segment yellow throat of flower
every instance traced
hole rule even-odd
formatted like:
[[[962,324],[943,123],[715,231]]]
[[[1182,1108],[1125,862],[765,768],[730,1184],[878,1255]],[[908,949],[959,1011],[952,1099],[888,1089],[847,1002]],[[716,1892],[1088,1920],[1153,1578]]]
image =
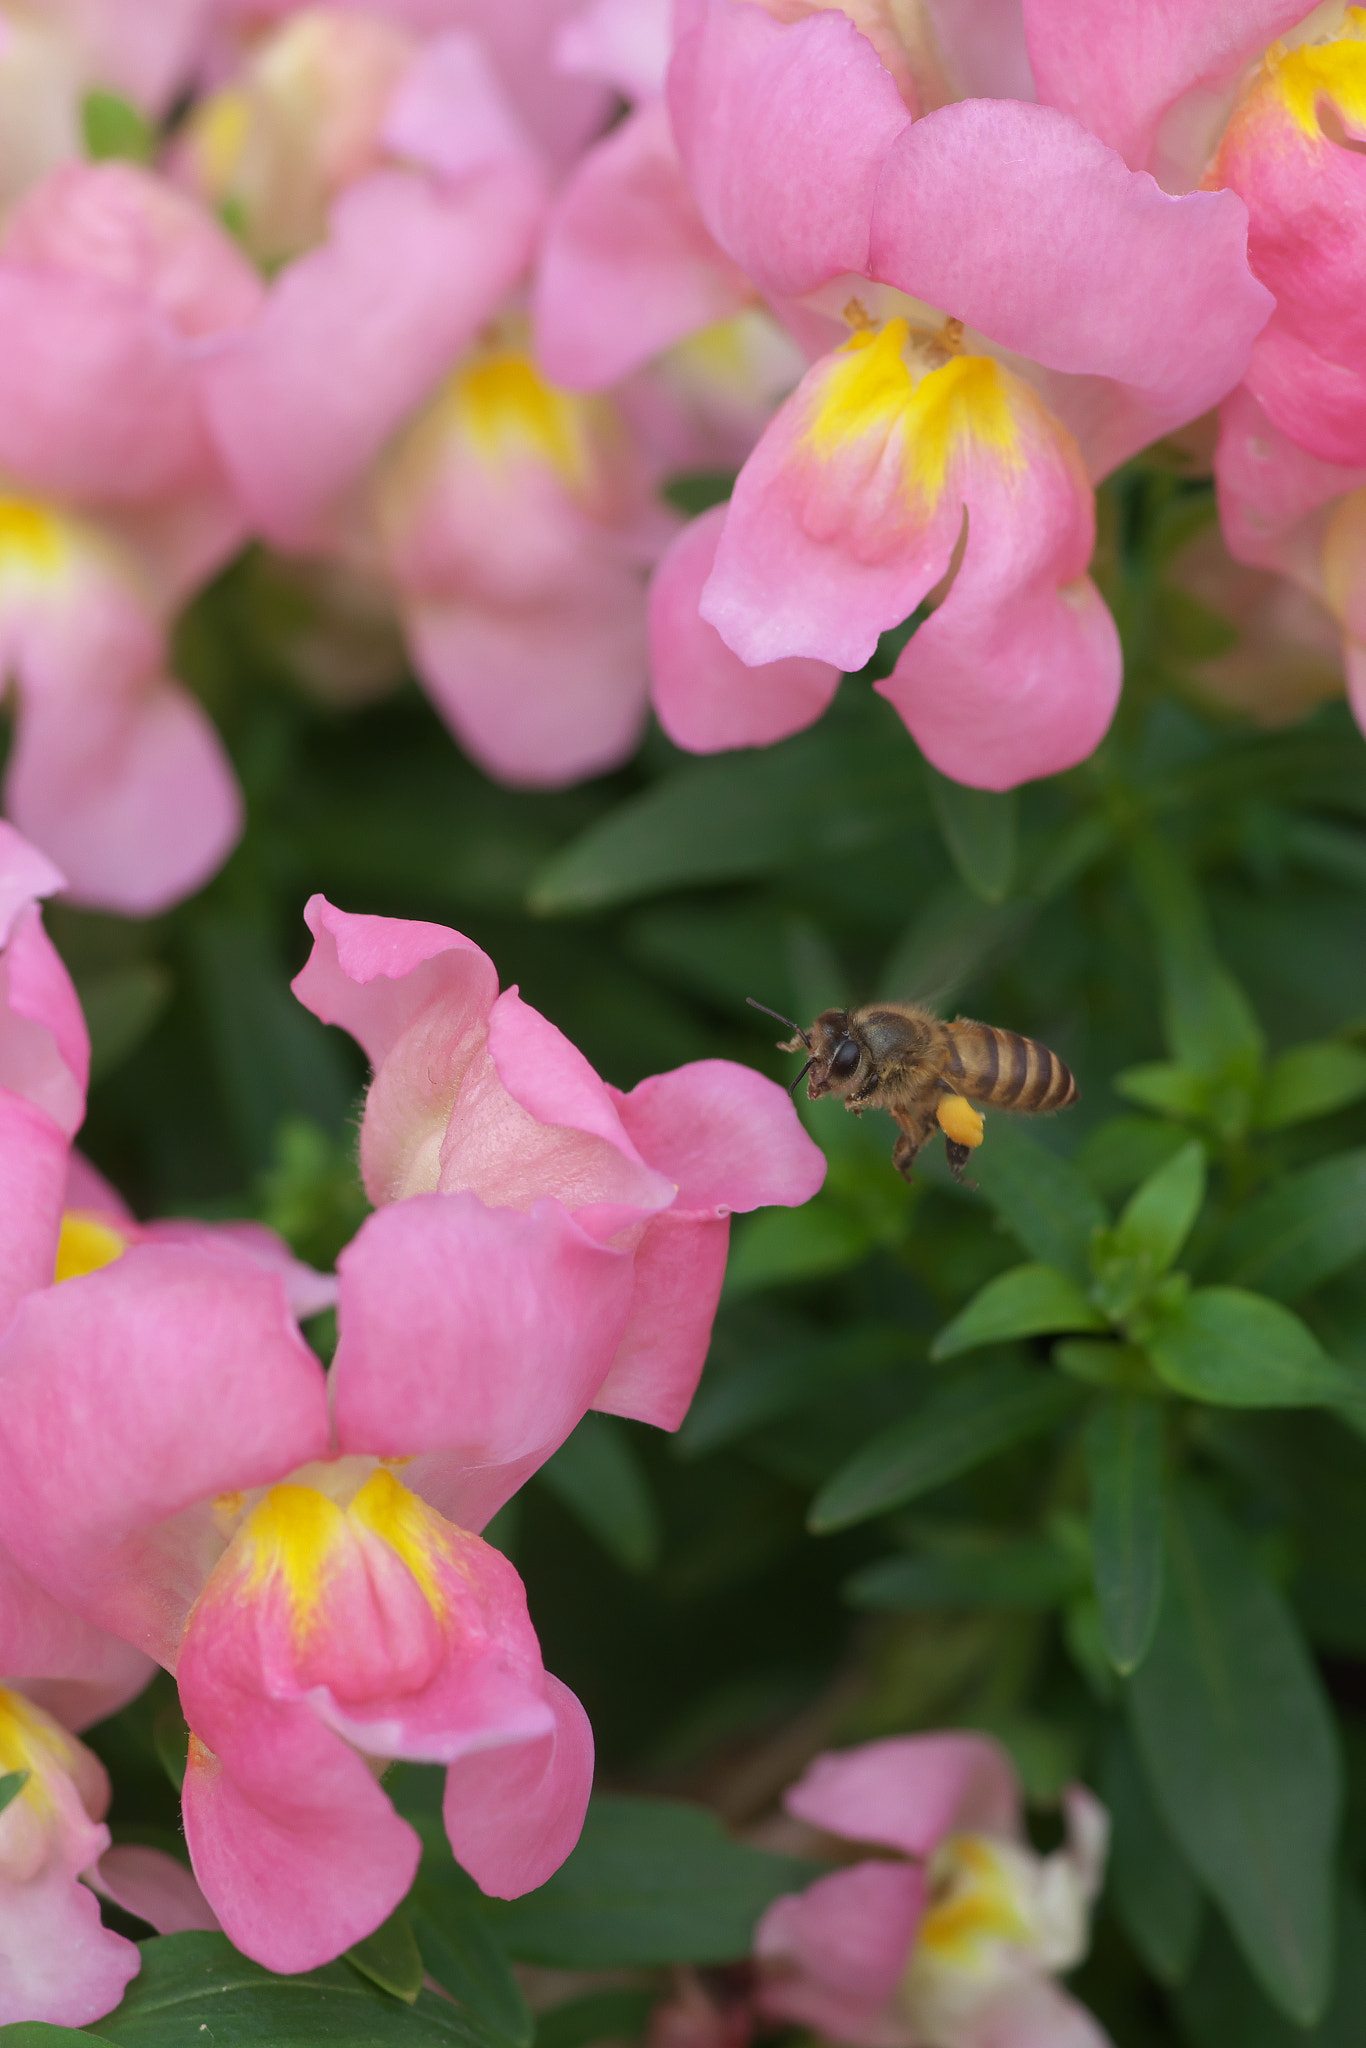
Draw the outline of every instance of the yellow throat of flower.
[[[1353,125],[1366,127],[1366,8],[1353,7],[1346,11],[1342,34],[1328,42],[1306,43],[1291,49],[1275,44],[1266,54],[1264,80],[1281,100],[1298,128],[1317,139],[1322,135],[1321,104],[1326,101]]]
[[[911,1967],[920,1956],[934,1964],[969,1970],[980,1962],[984,1948],[999,1942],[1027,1942],[1032,1932],[1019,1898],[1017,1880],[1009,1859],[987,1836],[967,1834],[949,1838],[937,1851],[931,1867],[931,1903],[920,1925]]]
[[[248,1559],[245,1592],[256,1596],[277,1587],[285,1594],[296,1639],[302,1642],[323,1619],[329,1587],[336,1574],[345,1567],[356,1535],[365,1530],[383,1542],[405,1565],[438,1619],[447,1611],[438,1568],[446,1552],[441,1518],[382,1467],[373,1471],[345,1507],[313,1486],[285,1482],[272,1487],[243,1523],[239,1538]]]
[[[116,1261],[128,1247],[128,1240],[104,1218],[72,1209],[63,1214],[55,1265],[54,1283],[90,1274]]]

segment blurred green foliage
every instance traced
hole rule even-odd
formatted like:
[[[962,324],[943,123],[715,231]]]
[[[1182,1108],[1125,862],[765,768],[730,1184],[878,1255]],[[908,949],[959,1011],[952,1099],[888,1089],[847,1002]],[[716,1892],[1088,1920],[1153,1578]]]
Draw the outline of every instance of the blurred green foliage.
[[[365,1214],[354,1163],[360,1057],[291,999],[307,898],[457,925],[620,1086],[688,1059],[723,1055],[792,1077],[748,995],[804,1021],[824,1005],[911,994],[1042,1038],[1080,1077],[1079,1107],[1031,1124],[993,1114],[967,1189],[926,1153],[909,1189],[891,1168],[891,1124],[802,1103],[830,1176],[810,1206],[740,1219],[712,1353],[696,1404],[676,1439],[594,1416],[494,1526],[525,1576],[548,1664],[585,1699],[599,1748],[603,1800],[566,1871],[519,1907],[482,1909],[444,1851],[424,1773],[394,1774],[430,1852],[404,1921],[369,1955],[317,1974],[321,1996],[367,2000],[364,2040],[452,2039],[449,2005],[417,1995],[414,1957],[461,2001],[460,2039],[524,2048],[532,2026],[507,1957],[637,1975],[562,1984],[538,2028],[547,2048],[639,2033],[660,1961],[734,1956],[763,1901],[801,1879],[670,1799],[704,1801],[732,1831],[759,1820],[817,1748],[947,1722],[992,1729],[1016,1755],[1044,1837],[1066,1778],[1081,1771],[1110,1801],[1117,1832],[1094,1952],[1076,1981],[1121,2048],[1253,2048],[1366,2040],[1366,967],[1366,749],[1341,705],[1273,734],[1199,704],[1190,666],[1207,641],[1163,579],[1172,550],[1211,512],[1207,488],[1151,462],[1109,487],[1107,585],[1129,648],[1125,698],[1111,738],[1084,767],[1001,799],[959,789],[926,769],[865,672],[818,727],[768,750],[697,761],[651,732],[629,769],[560,795],[501,791],[465,763],[411,682],[362,707],[329,707],[297,673],[302,602],[260,556],[238,563],[185,621],[179,660],[231,745],[250,805],[244,844],[201,897],[144,926],[56,909],[51,925],[87,1000],[96,1050],[87,1149],[144,1213],[257,1214],[325,1264]],[[175,1701],[160,1686],[92,1737],[115,1771],[115,1836],[174,1842]],[[155,1941],[126,2007],[95,2031],[129,2044],[172,2039],[152,2010],[175,1989],[178,2042],[195,2031],[194,1987],[223,1961],[210,1936]],[[242,2018],[213,2028],[217,2042],[282,2040],[272,1981],[233,1963]]]

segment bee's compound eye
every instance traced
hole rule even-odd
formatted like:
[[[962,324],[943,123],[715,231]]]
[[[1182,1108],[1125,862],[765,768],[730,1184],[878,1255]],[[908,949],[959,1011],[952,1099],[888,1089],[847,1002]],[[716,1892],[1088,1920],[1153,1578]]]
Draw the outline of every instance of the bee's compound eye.
[[[831,1057],[829,1070],[832,1076],[841,1080],[851,1077],[857,1068],[860,1060],[860,1050],[855,1041],[849,1036],[843,1036]]]

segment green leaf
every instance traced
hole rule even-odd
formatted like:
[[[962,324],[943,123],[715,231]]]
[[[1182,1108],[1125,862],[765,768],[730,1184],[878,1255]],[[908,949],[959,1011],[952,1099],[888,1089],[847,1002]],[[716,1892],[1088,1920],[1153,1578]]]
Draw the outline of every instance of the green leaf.
[[[0,1775],[0,1812],[1,1814],[23,1789],[28,1780],[30,1773],[26,1768]]]
[[[146,117],[128,101],[106,90],[95,89],[86,93],[81,108],[83,136],[88,155],[95,160],[120,158],[143,164],[151,163],[155,150],[155,134]]]
[[[1087,1422],[1084,1443],[1091,1495],[1091,1535],[1093,1574],[1106,1653],[1117,1670],[1127,1675],[1139,1666],[1150,1647],[1161,1601],[1163,1566],[1164,1486],[1162,1416],[1156,1404],[1137,1395],[1115,1394],[1100,1402]]]
[[[1277,1181],[1238,1217],[1212,1248],[1209,1263],[1216,1277],[1253,1288],[1282,1302],[1292,1302],[1366,1253],[1366,1149],[1356,1149]]]
[[[537,2029],[504,1952],[487,1925],[481,1907],[468,1897],[432,1878],[425,1863],[407,1906],[423,1964],[434,1979],[461,2005],[466,2023],[492,2048],[529,2048]]]
[[[385,1991],[409,2004],[416,2000],[423,1981],[423,1960],[411,1924],[400,1907],[379,1928],[345,1952],[345,1959],[357,1970]]]
[[[956,879],[929,893],[893,948],[877,977],[876,989],[889,1000],[916,1000],[945,1007],[963,986],[1013,952],[1024,939],[1037,913],[1037,904],[1020,900],[986,905]]]
[[[986,1141],[974,1157],[973,1168],[983,1192],[1004,1223],[1035,1260],[1058,1268],[1084,1286],[1090,1278],[1089,1252],[1092,1233],[1108,1221],[1104,1209],[1080,1173],[1013,1124],[991,1120]]]
[[[644,2033],[659,1996],[657,1989],[599,1991],[539,2014],[536,2029],[536,2048],[590,2048],[590,2044],[633,2040]]]
[[[912,1367],[920,1348],[904,1328],[896,1325],[862,1324],[819,1342],[790,1344],[746,1358],[738,1368],[718,1374],[709,1360],[708,1371],[674,1440],[681,1454],[688,1458],[712,1451],[859,1379],[892,1366]]]
[[[1045,1264],[1026,1264],[996,1276],[941,1330],[931,1346],[930,1357],[940,1361],[989,1343],[1048,1332],[1106,1330],[1108,1323],[1070,1277]]]
[[[1169,1509],[1166,1593],[1152,1649],[1129,1683],[1134,1727],[1150,1783],[1171,1833],[1226,1915],[1252,1970],[1275,2003],[1300,2025],[1310,2025],[1327,2003],[1332,1967],[1332,1877],[1342,1792],[1336,1733],[1317,1675],[1283,1600],[1257,1570],[1244,1540],[1202,1494],[1184,1487]]]
[[[658,1516],[641,1462],[622,1423],[615,1417],[589,1411],[563,1445],[541,1469],[537,1478],[572,1512],[625,1570],[637,1573],[649,1572],[657,1560],[660,1540]]]
[[[1194,1140],[1156,1169],[1134,1193],[1120,1216],[1114,1235],[1116,1249],[1143,1257],[1155,1277],[1166,1271],[1178,1255],[1203,1204],[1206,1176],[1204,1146]]]
[[[412,2006],[392,1998],[341,1961],[302,1975],[276,1976],[245,1958],[220,1934],[182,1933],[141,1942],[142,1968],[116,2011],[99,2020],[101,2035],[117,2048],[189,2048],[189,2044],[212,2041],[215,2048],[388,2048],[469,2048],[475,2040],[452,2005],[434,1994],[422,1991]]]
[[[915,754],[904,747],[878,747],[866,730],[840,733],[823,729],[776,746],[691,764],[648,791],[613,808],[543,869],[529,894],[531,907],[541,914],[577,913],[638,899],[663,890],[763,874],[831,852],[848,856],[903,828],[917,794]]]
[[[1194,1964],[1203,1915],[1203,1897],[1190,1866],[1181,1853],[1155,1805],[1133,1745],[1121,1722],[1111,1729],[1103,1755],[1099,1789],[1111,1816],[1113,1832],[1107,1878],[1107,1893],[1125,1929],[1149,1970],[1168,1988],[1184,1982]]]
[[[1163,1383],[1158,1380],[1145,1354],[1134,1344],[1079,1338],[1063,1339],[1052,1348],[1052,1361],[1060,1370],[1088,1385],[1126,1393],[1143,1393],[1150,1397],[1164,1393]]]
[[[1192,1122],[1203,1117],[1209,1104],[1210,1086],[1205,1077],[1173,1062],[1152,1062],[1128,1068],[1114,1076],[1113,1087],[1125,1098],[1162,1115]]]
[[[733,1300],[764,1287],[817,1278],[841,1271],[865,1259],[879,1239],[869,1220],[842,1206],[823,1192],[799,1208],[770,1207],[736,1220],[743,1226],[737,1233],[725,1278],[726,1299]]]
[[[969,1369],[936,1390],[916,1413],[876,1436],[839,1469],[818,1494],[809,1513],[808,1526],[818,1535],[849,1526],[936,1488],[1019,1441],[1053,1427],[1073,1410],[1079,1397],[1078,1387],[1059,1377],[1004,1363]]]
[[[1291,2023],[1267,2003],[1223,1927],[1210,1922],[1194,1974],[1175,2000],[1183,2035],[1197,2048],[1357,2048],[1366,2040],[1366,1909],[1355,1885],[1342,1887],[1339,1905],[1338,1965],[1332,1999],[1318,2024],[1306,2030]]]
[[[995,1608],[1052,1609],[1078,1589],[1078,1563],[1050,1542],[1022,1541],[997,1551],[958,1553],[882,1560],[855,1573],[843,1586],[844,1598],[855,1607],[878,1610],[913,1611],[965,1608]]]
[[[1289,1310],[1259,1294],[1223,1286],[1195,1290],[1177,1310],[1163,1317],[1144,1345],[1161,1379],[1180,1393],[1215,1404],[1239,1407],[1296,1407],[1351,1398],[1356,1388],[1352,1377],[1324,1353],[1309,1328]]]
[[[165,964],[153,961],[131,961],[119,966],[80,975],[76,981],[91,1040],[91,1080],[97,1080],[116,1069],[147,1036],[164,1011],[172,993],[173,979]]]
[[[925,769],[931,804],[947,848],[959,875],[971,891],[986,903],[999,904],[1009,895],[1015,870],[1017,839],[1017,799],[1015,790],[999,793],[967,787],[946,777],[926,762]]]
[[[1259,1129],[1276,1129],[1315,1118],[1366,1096],[1366,1052],[1333,1039],[1291,1047],[1272,1064],[1256,1104],[1253,1122]]]
[[[78,2048],[111,2048],[108,2036],[95,2034],[88,2029],[76,2030],[44,2022],[26,2021],[0,2026],[0,2043],[5,2048],[58,2048],[61,2043],[78,2044]]]
[[[1244,993],[1215,954],[1202,903],[1191,876],[1167,842],[1150,835],[1134,841],[1133,876],[1153,928],[1163,980],[1166,1034],[1173,1058],[1181,1066],[1213,1079],[1233,1075],[1249,1083],[1259,1070],[1264,1050],[1264,1036]]]
[[[511,1902],[488,1901],[489,1921],[512,1954],[527,1962],[576,1969],[615,1969],[689,1961],[719,1963],[749,1954],[755,1922],[775,1897],[803,1887],[819,1868],[796,1858],[772,1855],[728,1840],[717,1817],[703,1808],[669,1800],[603,1797],[592,1800],[580,1842],[560,1870],[539,1890]]]

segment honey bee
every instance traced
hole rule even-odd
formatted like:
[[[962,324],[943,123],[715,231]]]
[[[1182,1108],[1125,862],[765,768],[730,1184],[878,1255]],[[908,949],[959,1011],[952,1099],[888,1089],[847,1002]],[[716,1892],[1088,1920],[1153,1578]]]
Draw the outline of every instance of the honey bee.
[[[909,1181],[915,1157],[939,1127],[944,1131],[948,1164],[958,1180],[971,1151],[983,1141],[983,1120],[974,1103],[1038,1114],[1067,1107],[1079,1100],[1079,1089],[1069,1069],[1050,1049],[1017,1033],[959,1017],[947,1022],[914,1003],[885,1002],[850,1011],[829,1009],[816,1018],[809,1031],[749,997],[751,1005],[787,1024],[796,1035],[778,1048],[785,1051],[805,1050],[809,1057],[793,1088],[808,1076],[808,1099],[834,1094],[857,1116],[866,1108],[886,1109],[899,1127],[892,1162]]]

